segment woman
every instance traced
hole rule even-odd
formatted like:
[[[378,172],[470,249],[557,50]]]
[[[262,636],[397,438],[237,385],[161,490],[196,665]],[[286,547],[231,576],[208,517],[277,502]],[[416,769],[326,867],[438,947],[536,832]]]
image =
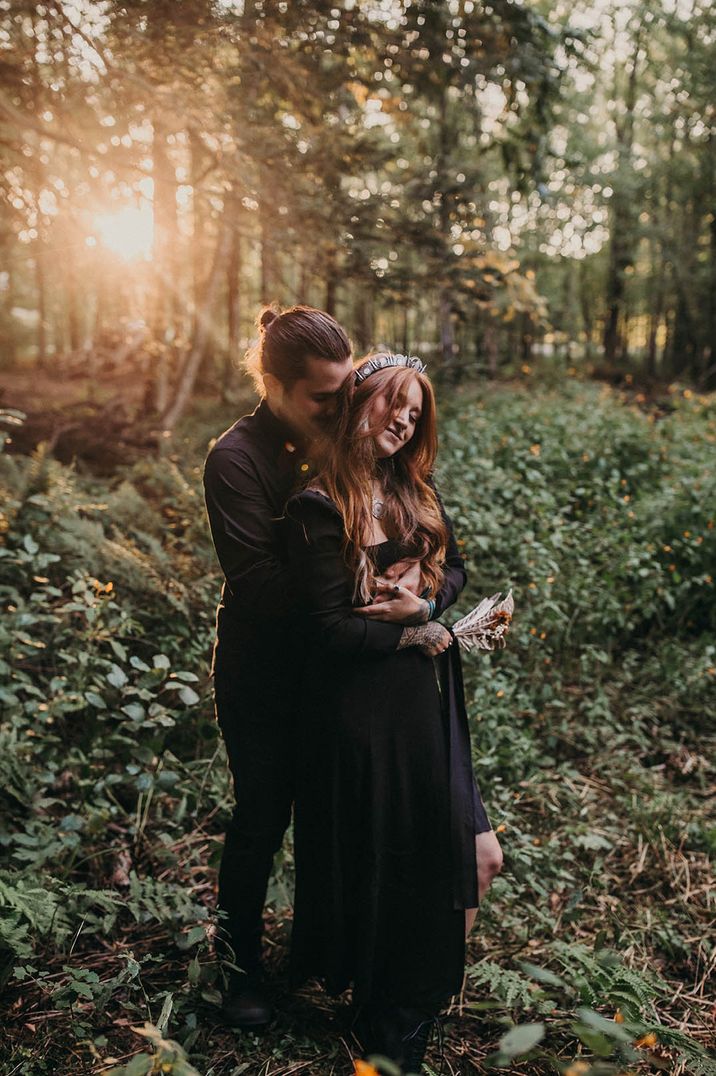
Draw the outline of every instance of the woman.
[[[359,1008],[358,1032],[367,1051],[389,1055],[411,1072],[420,1067],[432,1018],[462,984],[466,917],[473,917],[478,898],[474,834],[491,831],[472,776],[457,650],[449,654],[450,631],[434,621],[401,626],[360,616],[388,567],[405,558],[420,560],[425,600],[415,602],[417,622],[440,599],[445,563],[462,565],[450,528],[430,479],[437,447],[434,395],[419,360],[384,353],[362,364],[340,392],[334,426],[316,481],[289,500],[286,510],[286,553],[301,591],[310,643],[303,688],[295,814],[296,886],[292,956],[293,983],[317,976],[333,994],[353,986],[353,1001]]]

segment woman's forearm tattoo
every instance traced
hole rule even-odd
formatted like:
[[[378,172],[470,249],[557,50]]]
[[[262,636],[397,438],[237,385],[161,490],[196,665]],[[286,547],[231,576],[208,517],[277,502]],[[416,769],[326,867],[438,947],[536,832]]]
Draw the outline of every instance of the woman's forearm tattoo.
[[[398,650],[413,646],[430,645],[440,642],[445,629],[442,625],[436,622],[430,622],[428,623],[413,627],[404,627],[398,646]]]

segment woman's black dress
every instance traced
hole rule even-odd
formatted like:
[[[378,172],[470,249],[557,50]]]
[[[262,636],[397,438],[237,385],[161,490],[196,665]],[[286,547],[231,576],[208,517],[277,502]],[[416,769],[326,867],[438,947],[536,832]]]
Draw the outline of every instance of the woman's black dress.
[[[306,614],[307,658],[300,694],[295,822],[296,888],[291,962],[293,984],[319,977],[331,993],[340,993],[352,984],[354,1002],[389,1000],[405,1005],[438,1007],[460,989],[464,970],[464,908],[477,905],[474,833],[490,828],[474,784],[456,644],[436,662],[416,648],[396,650],[402,627],[365,619],[352,612],[352,580],[341,551],[343,522],[334,501],[315,491],[302,491],[288,502],[285,521],[288,557],[299,585]],[[397,541],[387,540],[370,551],[380,573],[407,553]]]

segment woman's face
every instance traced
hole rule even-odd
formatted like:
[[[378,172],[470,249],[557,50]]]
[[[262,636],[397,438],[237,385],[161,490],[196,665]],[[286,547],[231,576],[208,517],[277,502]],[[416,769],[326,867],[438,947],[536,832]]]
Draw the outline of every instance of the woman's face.
[[[377,457],[383,459],[393,456],[411,440],[422,412],[423,400],[422,387],[416,378],[411,378],[403,394],[399,396],[392,415],[385,429],[374,437]],[[388,405],[385,397],[382,393],[376,399],[370,413],[371,426],[385,420]]]

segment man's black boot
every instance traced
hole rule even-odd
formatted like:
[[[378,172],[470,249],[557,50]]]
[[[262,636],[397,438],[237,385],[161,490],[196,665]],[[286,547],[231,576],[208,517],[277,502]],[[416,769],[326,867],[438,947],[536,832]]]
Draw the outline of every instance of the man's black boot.
[[[231,972],[228,989],[223,994],[221,1012],[228,1026],[246,1029],[258,1029],[264,1027],[271,1021],[274,1011],[268,996],[260,971],[256,970],[250,973]]]

